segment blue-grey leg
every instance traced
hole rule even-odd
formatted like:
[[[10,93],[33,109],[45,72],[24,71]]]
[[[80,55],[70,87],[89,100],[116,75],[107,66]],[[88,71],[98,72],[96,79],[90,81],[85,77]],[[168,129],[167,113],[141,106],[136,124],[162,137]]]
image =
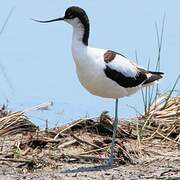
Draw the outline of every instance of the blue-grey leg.
[[[116,99],[115,104],[115,118],[113,124],[113,131],[112,142],[110,152],[110,156],[108,161],[108,165],[111,167],[112,167],[114,156],[115,141],[117,129],[118,121],[118,99]]]
[[[113,164],[114,155],[115,141],[117,128],[118,120],[118,99],[116,99],[115,104],[115,119],[113,123],[113,131],[112,142],[110,150],[110,156],[108,161],[104,164],[94,166],[90,167],[81,167],[76,169],[68,170],[63,171],[62,173],[69,173],[80,172],[91,171],[95,171],[104,169],[111,168]]]

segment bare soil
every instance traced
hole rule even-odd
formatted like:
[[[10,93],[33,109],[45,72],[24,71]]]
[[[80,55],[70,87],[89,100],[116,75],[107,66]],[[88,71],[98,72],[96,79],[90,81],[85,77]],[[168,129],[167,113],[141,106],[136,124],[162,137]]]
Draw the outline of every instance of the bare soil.
[[[59,163],[58,168],[56,169],[49,168],[42,170],[38,170],[35,172],[26,172],[22,173],[14,170],[13,165],[9,166],[7,163],[1,164],[0,171],[0,179],[40,179],[68,179],[101,179],[105,180],[116,179],[133,179],[131,180],[138,179],[180,179],[180,155],[175,156],[174,153],[169,153],[172,155],[157,156],[157,155],[145,160],[146,159],[140,159],[136,165],[127,164],[118,166],[111,169],[102,170],[98,171],[90,171],[67,173],[63,173],[64,170],[71,169],[81,168],[93,166],[93,163]]]

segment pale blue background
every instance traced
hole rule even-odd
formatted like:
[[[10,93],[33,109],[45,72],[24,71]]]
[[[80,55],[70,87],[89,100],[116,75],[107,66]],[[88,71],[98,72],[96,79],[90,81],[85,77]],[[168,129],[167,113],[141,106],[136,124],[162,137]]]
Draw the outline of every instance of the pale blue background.
[[[109,110],[113,116],[114,101],[93,96],[83,89],[78,80],[75,71],[75,67],[71,53],[71,48],[72,28],[68,25],[64,23],[40,24],[33,22],[31,18],[46,20],[49,19],[63,16],[66,8],[72,5],[78,5],[86,10],[90,20],[91,26],[90,45],[97,47],[108,48],[122,53],[131,59],[135,59],[135,49],[137,50],[140,64],[146,67],[149,57],[151,60],[151,67],[154,68],[157,55],[157,47],[155,25],[156,21],[161,28],[163,16],[165,12],[166,18],[164,40],[162,52],[161,70],[165,72],[165,77],[160,84],[160,88],[163,90],[169,89],[172,85],[179,73],[180,61],[180,9],[180,0],[167,1],[161,0],[150,0],[152,1],[138,0],[134,1],[130,0],[97,0],[85,1],[33,0],[29,1],[19,0],[0,0],[0,27],[2,27],[4,22],[10,11],[14,7],[13,13],[3,33],[0,38],[0,63],[1,67],[0,76],[0,100],[1,104],[9,100],[10,107],[14,109],[21,109],[52,100],[55,104],[50,112],[30,113],[36,123],[42,127],[44,126],[44,119],[48,119],[53,123],[59,122],[61,124],[86,115],[95,116],[104,110]],[[128,104],[135,107],[141,112],[143,108],[141,94],[139,93],[131,97],[122,99],[119,104],[119,109],[120,117],[134,116],[135,112],[126,105]],[[7,75],[3,75],[2,67],[6,74]],[[180,87],[178,83],[177,89]],[[43,119],[41,121],[37,117]]]

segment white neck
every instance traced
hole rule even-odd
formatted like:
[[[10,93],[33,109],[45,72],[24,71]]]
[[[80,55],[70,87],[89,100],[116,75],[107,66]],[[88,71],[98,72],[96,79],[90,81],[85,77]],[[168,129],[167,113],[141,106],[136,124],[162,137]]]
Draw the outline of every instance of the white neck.
[[[76,48],[76,45],[80,46],[78,45],[83,44],[83,40],[84,30],[85,32],[84,27],[83,25],[78,18],[76,18],[72,20],[66,20],[66,22],[70,24],[73,28],[73,32],[72,43],[72,47],[75,48]]]
[[[87,47],[89,46],[84,45],[83,41],[82,41],[84,33],[84,28],[81,26],[76,26],[74,27],[73,28],[72,46],[72,53],[74,60],[77,66],[81,60],[81,57],[85,57],[85,56],[87,53]]]
[[[73,46],[78,44],[79,45],[84,45],[83,41],[82,41],[84,33],[84,30],[82,26],[78,26],[80,27],[73,27],[73,31],[72,44]]]

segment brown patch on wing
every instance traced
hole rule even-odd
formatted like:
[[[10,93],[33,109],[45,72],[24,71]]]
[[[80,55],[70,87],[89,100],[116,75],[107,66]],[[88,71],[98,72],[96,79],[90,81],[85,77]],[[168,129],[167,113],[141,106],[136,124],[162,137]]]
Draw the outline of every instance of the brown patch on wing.
[[[111,62],[115,57],[116,55],[117,54],[113,51],[109,50],[105,52],[104,57],[104,61],[107,63]]]

